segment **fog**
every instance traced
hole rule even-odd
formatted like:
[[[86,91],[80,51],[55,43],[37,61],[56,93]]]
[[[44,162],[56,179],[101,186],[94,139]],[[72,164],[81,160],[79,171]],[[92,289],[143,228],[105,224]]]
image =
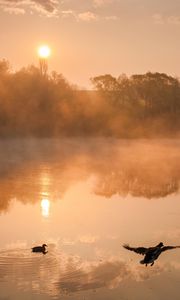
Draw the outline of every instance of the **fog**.
[[[179,192],[180,172],[180,157],[179,150],[180,142],[177,140],[140,140],[139,141],[96,138],[86,139],[86,143],[82,138],[64,139],[8,139],[0,141],[0,211],[6,211],[14,198],[24,203],[37,202],[42,193],[42,186],[45,185],[46,191],[50,193],[52,200],[58,199],[74,184],[92,178],[92,193],[109,198],[114,195],[118,195],[124,197],[131,195],[135,197],[144,197],[148,199],[153,199],[165,197],[171,194]]]
[[[79,90],[77,86],[70,84],[64,76],[54,71],[50,74],[43,76],[38,68],[32,65],[13,72],[8,61],[2,60],[0,62],[0,137],[75,137],[79,136],[88,137],[95,137],[99,136],[104,137],[129,138],[154,138],[175,137],[179,136],[180,123],[179,119],[180,105],[180,83],[177,78],[161,73],[148,73],[140,75],[132,75],[130,78],[125,75],[121,75],[117,78],[107,74],[91,78],[92,86],[92,91],[85,91]]]

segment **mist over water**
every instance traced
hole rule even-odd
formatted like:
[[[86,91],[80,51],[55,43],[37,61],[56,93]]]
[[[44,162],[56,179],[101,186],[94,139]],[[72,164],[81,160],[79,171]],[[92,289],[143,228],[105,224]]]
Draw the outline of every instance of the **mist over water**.
[[[150,199],[164,197],[179,191],[180,168],[180,157],[179,150],[180,142],[177,140],[142,140],[136,141],[96,138],[98,139],[88,139],[78,138],[70,139],[65,138],[61,139],[15,139],[1,140],[0,145],[1,149],[0,158],[0,178],[1,192],[3,196],[0,205],[1,210],[6,209],[11,199],[16,198],[25,203],[38,201],[38,197],[43,193],[42,188],[44,184],[54,200],[59,194],[63,195],[70,187],[71,185],[93,177],[94,178],[92,190],[95,194],[110,198],[112,196],[117,194],[121,196],[125,196],[130,195],[138,197],[144,197]]]
[[[0,261],[0,281],[1,297],[9,299],[67,299],[134,299],[155,299],[153,295],[158,294],[158,299],[167,299],[170,295],[169,288],[173,287],[173,299],[178,299],[178,280],[180,272],[179,260],[180,254],[179,250],[175,250],[162,256],[153,267],[146,268],[139,264],[141,257],[136,254],[127,252],[122,248],[122,244],[129,243],[135,246],[153,246],[162,240],[166,244],[175,245],[179,243],[180,233],[179,218],[180,208],[179,197],[180,165],[179,140],[121,140],[110,138],[86,138],[32,139],[4,139],[0,141],[0,216],[1,220]],[[48,245],[48,253],[44,255],[31,253],[31,247],[45,243]]]

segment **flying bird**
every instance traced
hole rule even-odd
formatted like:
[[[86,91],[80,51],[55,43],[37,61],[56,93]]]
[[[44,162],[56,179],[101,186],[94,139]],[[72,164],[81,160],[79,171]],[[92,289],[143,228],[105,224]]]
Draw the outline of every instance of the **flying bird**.
[[[161,241],[159,244],[153,247],[146,248],[144,247],[140,247],[134,248],[136,247],[131,247],[127,244],[123,245],[124,248],[128,250],[133,251],[136,253],[143,255],[144,255],[144,259],[140,261],[141,264],[145,264],[146,266],[149,264],[151,264],[152,267],[154,265],[154,261],[159,257],[161,253],[167,250],[175,249],[176,248],[180,248],[180,246],[164,246],[164,245]]]
[[[41,245],[43,246],[36,246],[32,248],[32,252],[35,252],[38,253],[36,252],[45,254],[49,251],[46,251],[46,249],[47,245],[45,244]]]

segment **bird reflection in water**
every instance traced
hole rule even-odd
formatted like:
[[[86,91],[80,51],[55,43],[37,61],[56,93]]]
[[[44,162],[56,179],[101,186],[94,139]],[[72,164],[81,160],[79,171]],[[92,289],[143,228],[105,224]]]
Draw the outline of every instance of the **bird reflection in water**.
[[[173,249],[178,248],[180,248],[180,246],[164,246],[164,245],[161,241],[159,244],[153,247],[146,248],[144,247],[140,247],[134,248],[136,247],[131,247],[128,245],[127,244],[123,245],[124,248],[128,250],[133,251],[136,253],[143,255],[144,255],[144,259],[140,261],[141,264],[145,264],[146,266],[149,264],[151,264],[152,267],[154,265],[154,261],[159,257],[162,252]]]

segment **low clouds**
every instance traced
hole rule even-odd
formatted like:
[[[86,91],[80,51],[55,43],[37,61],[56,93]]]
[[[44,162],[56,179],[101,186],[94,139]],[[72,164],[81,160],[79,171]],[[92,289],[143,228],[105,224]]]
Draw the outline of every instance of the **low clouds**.
[[[4,12],[6,12],[10,14],[21,15],[25,14],[25,10],[23,8],[15,7],[4,7]]]
[[[118,19],[118,17],[114,15],[106,16],[103,17],[97,14],[92,12],[93,11],[87,11],[79,13],[76,12],[71,10],[66,10],[61,12],[62,18],[73,18],[78,22],[87,22],[87,23],[91,22],[104,21],[117,21]]]
[[[93,21],[94,21],[98,20],[98,16],[97,15],[93,13],[88,11],[89,12],[85,12],[78,14],[78,19],[84,21],[88,22]]]
[[[58,1],[54,0],[0,0],[0,9],[11,14],[24,14],[28,11],[32,12],[31,13],[36,11],[37,12],[43,15],[45,15],[49,17],[52,16],[56,15],[58,11]]]
[[[36,5],[40,5],[40,7],[41,7],[46,11],[50,13],[54,13],[55,12],[57,8],[58,2],[54,0],[33,0],[32,3],[33,1]]]
[[[180,16],[169,16],[167,19],[167,21],[169,24],[180,25]]]
[[[153,22],[154,24],[163,25],[167,24],[174,25],[180,25],[180,16],[173,15],[167,16],[165,16],[159,13],[157,13],[152,16]]]
[[[101,7],[108,4],[110,4],[115,0],[93,0],[93,3],[94,7]]]
[[[97,21],[99,20],[99,16],[96,14],[92,12],[88,11],[83,12],[79,13],[75,12],[77,11],[69,10],[64,10],[61,12],[62,18],[72,18],[78,22],[92,22]]]
[[[94,0],[88,1],[82,5],[79,1],[73,1],[75,2],[70,1],[48,0],[0,0],[0,9],[6,13],[18,15],[22,15],[26,13],[30,13],[32,14],[36,12],[40,15],[48,17],[71,18],[76,21],[87,22],[91,22],[103,20],[108,20],[112,21],[117,20],[117,16],[109,16],[107,12],[102,15],[100,9],[105,6],[112,4],[112,0]]]
[[[6,13],[18,15],[22,15],[26,13],[37,13],[42,16],[50,17],[67,18],[71,18],[72,20],[84,22],[107,21],[117,21],[120,17],[120,13],[122,13],[122,5],[116,0],[62,0],[0,0],[0,9]],[[161,25],[163,24],[167,24],[180,25],[180,17],[172,12],[172,15],[166,16],[161,13],[156,12],[152,15],[149,13],[153,20],[153,23]],[[131,8],[128,3],[123,7],[126,7],[126,10],[130,12]]]
[[[157,13],[152,16],[153,22],[153,23],[158,24],[164,24],[164,20],[161,14]]]

